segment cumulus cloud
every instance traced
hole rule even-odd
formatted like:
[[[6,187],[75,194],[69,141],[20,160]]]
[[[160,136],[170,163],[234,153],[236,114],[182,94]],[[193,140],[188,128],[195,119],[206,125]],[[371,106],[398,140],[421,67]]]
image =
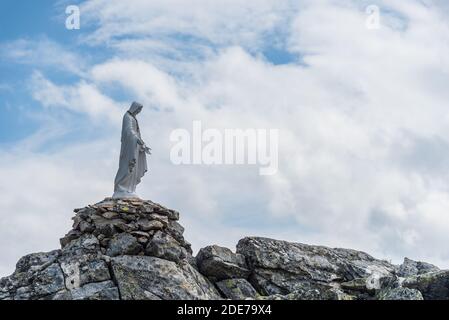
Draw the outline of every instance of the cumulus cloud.
[[[129,37],[138,38],[146,37],[150,40],[157,40],[161,42],[171,39],[180,45],[187,36],[202,42],[205,48],[211,44],[224,45],[236,45],[244,43],[248,46],[262,45],[264,34],[285,23],[294,2],[285,0],[275,2],[268,0],[242,2],[237,0],[221,1],[194,0],[189,2],[188,6],[181,0],[156,1],[132,0],[126,4],[120,1],[110,1],[100,0],[85,2],[82,6],[83,15],[88,22],[98,22],[98,28],[91,34],[86,37],[86,41],[90,41],[94,43],[103,43],[108,41],[119,42],[120,38]]]
[[[109,97],[105,95],[93,84],[82,80],[75,85],[58,85],[49,80],[40,72],[34,72],[29,82],[30,90],[33,98],[47,108],[65,108],[80,113],[88,114],[94,121],[102,121],[106,119],[113,123],[118,124],[120,121],[120,109],[119,104]]]
[[[97,49],[112,45],[115,56],[86,67],[78,81],[69,85],[50,80],[41,72],[35,72],[30,79],[30,94],[48,110],[67,110],[87,115],[89,123],[105,117],[111,121],[102,123],[102,128],[113,136],[94,138],[92,142],[68,144],[52,153],[9,151],[1,156],[2,183],[2,206],[17,217],[1,214],[2,224],[8,220],[15,228],[1,244],[14,243],[26,232],[31,240],[11,249],[2,270],[11,269],[11,262],[26,251],[50,249],[68,228],[71,208],[100,200],[109,194],[118,159],[120,115],[128,107],[108,93],[117,88],[147,106],[140,116],[144,138],[153,148],[149,175],[138,189],[141,195],[181,211],[187,238],[196,249],[211,243],[233,246],[244,235],[259,235],[295,241],[356,248],[399,262],[405,256],[447,266],[448,252],[444,247],[449,239],[448,203],[449,121],[446,105],[448,100],[449,35],[447,13],[437,1],[376,2],[385,12],[380,30],[367,29],[364,3],[353,1],[303,1],[299,3],[266,1],[255,2],[213,1],[194,1],[188,9],[178,1],[132,1],[132,5],[116,1],[87,1],[82,8],[90,21],[97,21],[94,32],[81,36]],[[201,120],[204,128],[276,128],[280,130],[279,171],[276,176],[260,177],[256,168],[249,166],[174,166],[170,161],[170,132],[178,127],[190,129],[193,120]],[[263,49],[279,39],[282,48],[297,57],[297,61],[277,66],[264,58]],[[202,54],[193,58],[184,51],[189,45]],[[26,182],[28,176],[37,177],[30,183]],[[49,232],[40,238],[42,230]]]
[[[39,39],[29,39],[23,38],[7,43],[3,43],[0,48],[0,55],[3,59],[12,61],[16,63],[24,64],[44,68],[50,68],[56,70],[73,73],[79,76],[83,75],[87,65],[85,62],[86,56],[82,57],[73,51],[68,49],[54,41],[42,35]]]

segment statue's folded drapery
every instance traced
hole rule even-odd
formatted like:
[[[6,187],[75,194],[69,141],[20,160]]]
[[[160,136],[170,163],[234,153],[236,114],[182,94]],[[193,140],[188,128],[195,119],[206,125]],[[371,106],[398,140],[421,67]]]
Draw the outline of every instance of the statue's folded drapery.
[[[135,116],[141,111],[142,105],[138,103],[134,102],[128,111],[124,114],[123,121],[121,139],[121,147],[119,169],[115,179],[114,198],[122,198],[137,197],[136,192],[136,187],[140,182],[142,177],[144,176],[148,169],[146,155],[144,147],[145,145],[141,138],[138,122]]]

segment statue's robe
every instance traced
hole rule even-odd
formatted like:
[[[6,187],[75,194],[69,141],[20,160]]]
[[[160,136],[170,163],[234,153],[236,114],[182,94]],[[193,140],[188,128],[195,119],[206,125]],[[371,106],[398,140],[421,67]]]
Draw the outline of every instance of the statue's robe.
[[[136,186],[140,183],[142,178],[148,170],[147,163],[146,154],[142,146],[139,142],[141,138],[138,122],[135,116],[135,111],[139,108],[140,104],[133,104],[128,112],[126,112],[123,118],[121,141],[121,147],[119,169],[116,176],[115,181],[114,193],[113,197],[118,198],[137,197],[136,192]]]

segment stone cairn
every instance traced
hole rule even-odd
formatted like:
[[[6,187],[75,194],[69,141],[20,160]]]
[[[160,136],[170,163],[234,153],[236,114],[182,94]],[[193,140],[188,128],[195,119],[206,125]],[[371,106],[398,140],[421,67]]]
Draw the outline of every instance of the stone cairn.
[[[104,255],[112,257],[123,255],[131,255],[152,256],[176,262],[192,259],[191,245],[183,238],[184,228],[178,223],[179,217],[179,212],[164,207],[149,200],[131,199],[119,199],[107,198],[101,202],[79,209],[74,210],[76,214],[73,218],[73,229],[60,240],[61,245],[63,249],[71,242],[86,234],[91,234],[97,238],[100,245],[100,250]]]
[[[73,229],[60,239],[61,249],[45,252],[32,253],[21,258],[16,265],[16,269],[12,275],[0,279],[0,300],[147,300],[162,300],[220,299],[220,295],[213,283],[199,273],[196,260],[192,255],[191,245],[183,238],[184,228],[178,223],[179,213],[148,200],[132,199],[123,200],[107,198],[97,204],[74,210],[76,214],[73,218]]]

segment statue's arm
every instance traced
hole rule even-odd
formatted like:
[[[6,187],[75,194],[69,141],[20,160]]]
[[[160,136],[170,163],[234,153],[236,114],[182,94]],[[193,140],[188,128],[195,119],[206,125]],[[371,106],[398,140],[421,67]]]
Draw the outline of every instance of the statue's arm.
[[[137,142],[141,147],[141,150],[148,154],[151,154],[151,148],[147,147],[147,146],[143,140],[142,140],[137,131],[137,127],[135,125],[135,121],[132,120],[135,120],[129,117],[127,118],[128,124],[128,126],[130,129],[131,134],[136,138]]]
[[[141,140],[142,144],[141,145],[142,151],[148,154],[151,154],[151,151],[152,149],[146,145],[147,144],[142,141],[144,140]]]
[[[126,119],[127,123],[128,124],[126,124],[129,129],[129,133],[130,132],[132,136],[134,136],[137,141],[138,144],[142,146],[146,145],[145,144],[144,141],[140,138],[138,132],[137,133],[137,128],[135,125],[134,119],[127,115]]]

